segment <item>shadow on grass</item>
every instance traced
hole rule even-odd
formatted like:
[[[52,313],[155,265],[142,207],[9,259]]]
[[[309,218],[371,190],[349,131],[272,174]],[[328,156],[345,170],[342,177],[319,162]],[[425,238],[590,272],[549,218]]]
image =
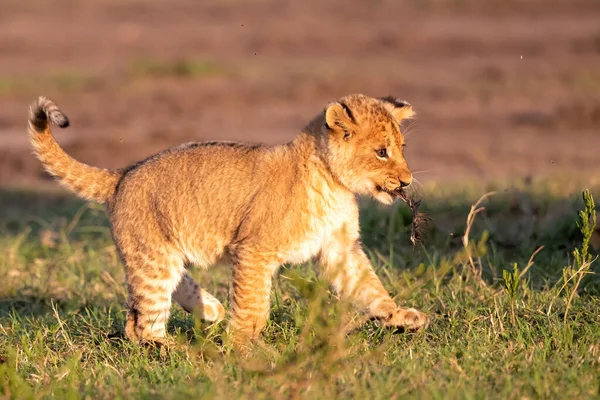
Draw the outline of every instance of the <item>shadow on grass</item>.
[[[83,208],[87,208],[87,203],[60,189],[48,189],[40,191],[35,188],[10,188],[0,187],[0,234],[18,234],[22,232],[27,228],[35,230],[39,229],[44,222],[50,224],[54,221],[61,219],[72,219]]]
[[[104,332],[101,336],[115,341],[114,345],[119,346],[119,340],[126,341],[128,340],[125,334],[125,308],[118,305],[102,302],[94,303],[71,300],[63,301],[52,297],[32,296],[10,297],[0,298],[0,320],[4,319],[6,321],[17,319],[22,323],[36,327],[47,325],[49,321],[73,321],[74,317],[79,316],[81,320],[88,320],[85,324],[88,328]],[[184,337],[188,343],[196,342],[195,322],[194,318],[189,318],[189,314],[177,308],[173,308],[173,312],[167,326],[168,334]],[[112,314],[110,327],[105,325],[106,314]],[[102,316],[97,319],[91,316]],[[84,329],[81,334],[86,334]]]
[[[0,318],[8,317],[13,313],[27,317],[35,317],[44,316],[52,313],[52,308],[51,304],[54,299],[48,298],[41,298],[33,296],[25,296],[21,297],[12,297],[0,298]]]
[[[107,309],[114,304],[104,301],[92,302],[84,301],[80,301],[81,299],[75,298],[66,300],[51,296],[25,295],[17,295],[15,296],[8,296],[0,297],[0,318],[7,317],[14,313],[24,317],[44,317],[55,314],[76,313],[84,312],[87,310],[100,310]]]

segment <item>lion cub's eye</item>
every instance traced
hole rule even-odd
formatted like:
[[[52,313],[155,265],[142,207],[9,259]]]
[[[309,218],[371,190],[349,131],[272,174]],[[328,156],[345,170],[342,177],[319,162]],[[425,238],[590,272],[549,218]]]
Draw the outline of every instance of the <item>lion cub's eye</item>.
[[[388,158],[387,148],[383,148],[376,151],[376,153],[378,158]]]

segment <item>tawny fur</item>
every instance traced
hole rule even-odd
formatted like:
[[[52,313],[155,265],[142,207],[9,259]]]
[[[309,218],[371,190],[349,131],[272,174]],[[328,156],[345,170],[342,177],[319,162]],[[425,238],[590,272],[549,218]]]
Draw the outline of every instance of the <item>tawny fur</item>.
[[[291,143],[272,147],[226,142],[192,143],[166,150],[128,168],[113,170],[94,168],[74,160],[59,147],[49,129],[49,121],[64,128],[69,122],[51,100],[41,97],[30,108],[29,131],[36,154],[50,174],[83,198],[106,203],[113,237],[126,271],[129,298],[126,334],[131,340],[154,341],[165,337],[165,326],[173,298],[187,311],[197,310],[202,318],[211,321],[223,320],[226,311],[219,301],[198,286],[185,270],[191,264],[207,267],[228,258],[233,264],[230,330],[238,344],[256,338],[264,327],[269,313],[272,276],[282,263],[301,263],[314,258],[319,262],[323,276],[327,278],[339,295],[352,301],[358,309],[390,326],[418,329],[427,324],[427,317],[417,310],[400,308],[393,301],[376,275],[361,246],[356,195],[371,195],[386,205],[394,201],[398,188],[411,184],[412,176],[403,155],[404,140],[399,123],[415,114],[409,104],[392,98],[377,99],[361,95],[350,95],[330,104],[306,126]]]

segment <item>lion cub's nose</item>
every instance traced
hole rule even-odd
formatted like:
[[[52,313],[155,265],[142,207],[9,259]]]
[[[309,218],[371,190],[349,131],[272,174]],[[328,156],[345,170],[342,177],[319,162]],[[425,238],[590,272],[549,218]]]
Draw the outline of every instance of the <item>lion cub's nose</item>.
[[[407,187],[411,184],[412,178],[411,180],[407,182],[407,181],[400,180],[400,184],[401,188],[403,188]]]

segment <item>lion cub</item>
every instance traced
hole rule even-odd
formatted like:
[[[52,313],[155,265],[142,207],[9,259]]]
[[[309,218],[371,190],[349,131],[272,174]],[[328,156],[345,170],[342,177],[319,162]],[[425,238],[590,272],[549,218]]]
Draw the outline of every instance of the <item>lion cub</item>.
[[[129,296],[126,335],[133,341],[159,341],[166,336],[165,327],[173,299],[189,312],[196,310],[204,320],[217,321],[224,318],[225,310],[218,300],[200,287],[185,271],[189,264],[209,267],[225,257],[233,262],[230,330],[237,344],[256,338],[264,327],[269,313],[272,277],[282,263],[301,263],[313,258],[319,262],[322,273],[340,296],[352,301],[358,309],[379,320],[384,325],[414,330],[426,326],[428,318],[417,310],[398,307],[380,282],[362,248],[359,233],[359,212],[355,195],[370,195],[386,205],[392,203],[401,189],[411,184],[412,176],[403,155],[404,138],[400,130],[400,122],[414,114],[410,104],[390,97],[376,99],[362,95],[350,95],[330,104],[306,126],[298,136],[288,144],[271,147],[229,142],[190,143],[163,151],[127,168],[111,170],[97,168],[78,162],[65,153],[52,136],[49,121],[63,128],[68,126],[68,120],[51,100],[41,97],[30,107],[29,132],[34,149],[46,170],[72,191],[86,199],[106,204],[113,238],[125,269]]]

